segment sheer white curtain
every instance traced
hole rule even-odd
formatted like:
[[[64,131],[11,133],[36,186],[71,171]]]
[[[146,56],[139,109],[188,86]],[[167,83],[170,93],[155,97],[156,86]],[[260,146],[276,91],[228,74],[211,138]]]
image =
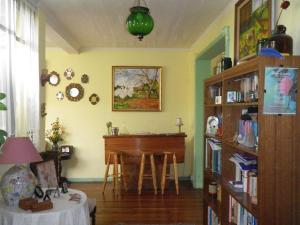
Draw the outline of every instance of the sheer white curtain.
[[[39,142],[40,114],[39,99],[40,91],[38,61],[38,31],[36,9],[25,0],[1,0],[0,3],[0,92],[4,92],[7,96],[4,102],[8,106],[8,111],[0,111],[0,124],[1,128],[7,131],[9,135],[22,136],[28,135],[29,133],[33,136],[33,140],[37,147]]]

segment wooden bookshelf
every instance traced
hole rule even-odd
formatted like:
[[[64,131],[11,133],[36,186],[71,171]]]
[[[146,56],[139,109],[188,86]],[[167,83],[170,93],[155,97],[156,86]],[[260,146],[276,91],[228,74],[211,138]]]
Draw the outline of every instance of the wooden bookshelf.
[[[295,115],[269,114],[264,114],[265,78],[265,67],[274,67],[300,68],[300,57],[296,56],[290,56],[283,59],[272,57],[257,57],[209,78],[205,82],[204,95],[204,117],[205,131],[207,119],[211,116],[219,117],[222,122],[221,136],[204,134],[204,159],[212,160],[206,157],[206,138],[213,138],[221,142],[221,174],[212,172],[212,165],[204,163],[204,186],[203,190],[204,196],[204,217],[207,215],[208,205],[218,215],[222,225],[234,225],[229,220],[229,196],[233,198],[246,210],[254,216],[258,225],[300,225],[300,152],[298,148],[300,144],[300,69],[297,73],[298,77],[296,100],[297,109]],[[236,179],[235,165],[230,159],[234,153],[244,154],[257,159],[257,204],[252,204],[250,195],[236,190],[228,181]],[[247,147],[236,140],[242,113],[253,111],[255,120],[257,121],[256,146]],[[214,181],[221,185],[222,194],[221,201],[212,198],[208,193],[208,183]],[[256,85],[252,85],[250,90],[246,91],[242,89],[244,80],[249,81],[247,79],[254,80]],[[221,92],[221,104],[216,104],[217,98]],[[204,218],[204,225],[209,219]]]

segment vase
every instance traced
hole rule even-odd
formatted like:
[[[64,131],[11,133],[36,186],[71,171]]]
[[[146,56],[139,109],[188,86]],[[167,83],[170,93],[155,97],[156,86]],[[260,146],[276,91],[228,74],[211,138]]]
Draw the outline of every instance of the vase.
[[[286,27],[283,25],[278,25],[277,24],[276,29],[269,40],[270,46],[271,47],[275,49],[283,55],[293,55],[293,41],[292,37],[286,34]]]
[[[58,151],[59,147],[57,142],[54,142],[52,146],[52,151]]]

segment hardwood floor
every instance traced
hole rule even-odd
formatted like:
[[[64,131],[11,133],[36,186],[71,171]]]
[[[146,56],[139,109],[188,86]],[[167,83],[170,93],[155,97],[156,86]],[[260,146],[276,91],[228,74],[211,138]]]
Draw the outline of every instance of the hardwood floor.
[[[175,224],[202,225],[202,192],[198,189],[193,189],[190,182],[180,182],[180,193],[178,197],[172,183],[168,191],[167,189],[162,197],[159,193],[156,197],[151,190],[147,191],[143,191],[141,196],[138,195],[136,191],[123,192],[119,195],[114,194],[112,190],[112,183],[108,184],[104,194],[102,194],[102,183],[74,183],[69,187],[83,191],[91,198],[96,198],[97,202],[97,208],[96,219],[97,225],[142,224]]]

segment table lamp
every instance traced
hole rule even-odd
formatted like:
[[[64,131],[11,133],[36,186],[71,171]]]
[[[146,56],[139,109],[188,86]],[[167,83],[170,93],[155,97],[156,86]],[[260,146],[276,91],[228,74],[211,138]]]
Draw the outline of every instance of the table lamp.
[[[38,153],[35,147],[31,141],[28,137],[9,137],[6,141],[2,147],[3,152],[0,158],[0,164],[16,164],[3,174],[0,185],[1,192],[6,204],[10,206],[18,206],[19,200],[20,199],[31,197],[33,195],[36,184],[37,186],[37,181],[34,175],[31,171],[28,165],[20,165],[25,164],[32,162],[42,161],[41,157]]]
[[[178,132],[181,133],[181,127],[183,124],[182,118],[176,118],[176,126],[178,126],[178,130],[179,128]]]

